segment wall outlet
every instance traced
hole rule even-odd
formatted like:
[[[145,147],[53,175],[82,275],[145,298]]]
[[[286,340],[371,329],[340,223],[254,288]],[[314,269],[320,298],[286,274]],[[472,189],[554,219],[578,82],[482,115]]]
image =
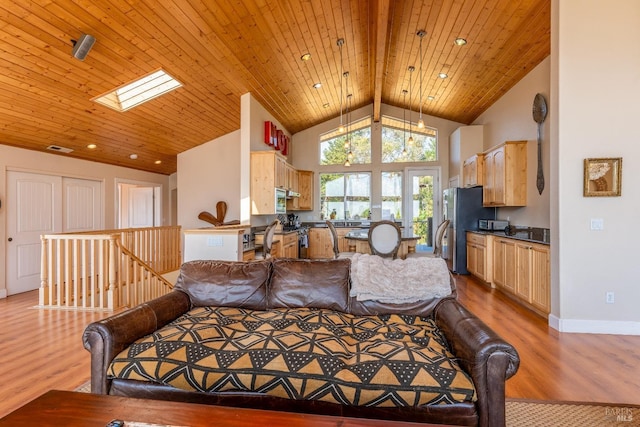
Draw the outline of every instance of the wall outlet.
[[[592,218],[591,221],[591,230],[597,230],[599,231],[604,229],[604,220],[602,219],[596,218]]]
[[[614,304],[615,300],[614,292],[606,292],[606,303],[609,304]]]

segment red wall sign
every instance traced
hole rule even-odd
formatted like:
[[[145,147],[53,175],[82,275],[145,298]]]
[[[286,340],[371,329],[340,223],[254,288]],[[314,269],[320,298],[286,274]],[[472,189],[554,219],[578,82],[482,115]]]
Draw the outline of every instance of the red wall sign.
[[[285,135],[283,131],[278,129],[273,123],[269,121],[265,121],[265,130],[264,134],[265,136],[264,143],[272,147],[276,150],[281,151],[283,155],[287,155],[288,148],[289,142],[289,137]]]

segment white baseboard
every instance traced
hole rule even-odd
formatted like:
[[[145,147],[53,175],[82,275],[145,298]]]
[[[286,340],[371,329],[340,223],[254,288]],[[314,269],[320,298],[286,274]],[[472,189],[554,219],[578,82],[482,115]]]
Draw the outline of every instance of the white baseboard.
[[[574,333],[608,334],[625,335],[640,335],[640,322],[624,321],[583,320],[577,319],[562,319],[553,315],[549,315],[548,322],[549,326],[561,332]]]

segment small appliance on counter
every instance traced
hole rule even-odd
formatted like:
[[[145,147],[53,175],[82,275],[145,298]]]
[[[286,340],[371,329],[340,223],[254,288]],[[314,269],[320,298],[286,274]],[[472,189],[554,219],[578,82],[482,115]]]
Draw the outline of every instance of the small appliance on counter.
[[[480,219],[479,219],[478,222],[478,230],[487,231],[505,231],[506,228],[509,227],[509,221],[505,220]]]

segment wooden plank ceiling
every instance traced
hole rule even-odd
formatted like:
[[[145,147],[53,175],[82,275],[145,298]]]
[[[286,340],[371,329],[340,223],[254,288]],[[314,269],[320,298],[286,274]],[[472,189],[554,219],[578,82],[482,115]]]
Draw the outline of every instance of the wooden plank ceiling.
[[[409,90],[409,66],[413,64],[411,109],[427,114],[468,124],[473,121],[550,53],[550,0],[254,0],[230,1],[178,0],[3,0],[0,5],[0,143],[40,151],[51,145],[74,149],[68,156],[166,174],[176,172],[176,154],[240,128],[240,95],[250,92],[291,134],[340,115],[340,52],[336,42],[343,37],[343,70],[349,72],[347,91],[352,94],[353,108],[373,104],[374,120],[379,118],[381,103],[404,107],[403,89]],[[90,100],[161,67],[185,86],[124,113],[113,111]],[[84,62],[72,57],[72,42],[84,33],[93,35],[97,40]],[[420,80],[420,39],[415,33],[423,28],[428,34],[422,39],[423,68]],[[467,45],[459,47],[452,43],[457,36],[467,39]],[[306,53],[312,54],[309,62],[299,59]],[[311,87],[318,81],[323,85],[318,90]],[[449,74],[445,80],[437,76],[442,72]],[[93,151],[86,147],[91,143],[98,145]]]

